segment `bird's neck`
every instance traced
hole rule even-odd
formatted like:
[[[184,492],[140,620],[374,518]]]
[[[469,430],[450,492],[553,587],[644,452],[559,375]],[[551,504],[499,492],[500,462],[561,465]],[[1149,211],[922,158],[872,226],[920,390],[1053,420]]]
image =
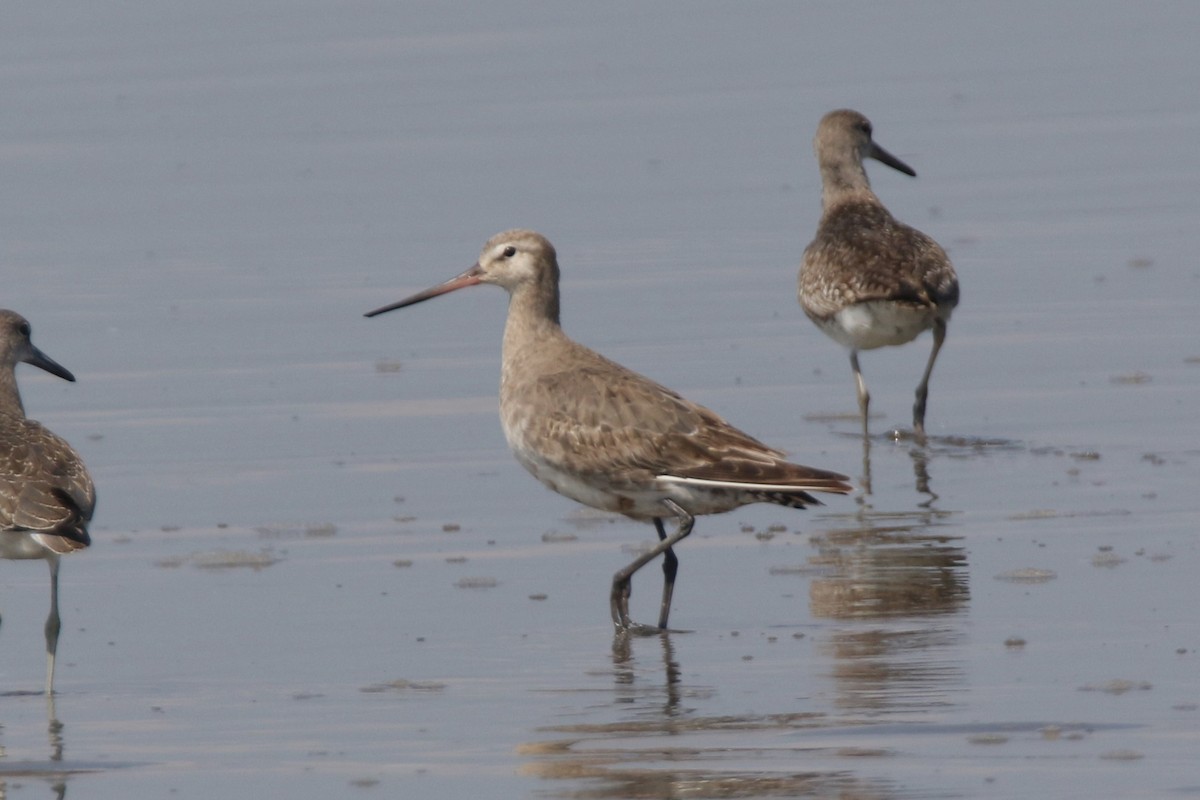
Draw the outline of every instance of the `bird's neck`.
[[[0,370],[0,412],[15,413],[23,417],[24,410],[16,382],[15,369],[11,368],[6,370]]]
[[[517,352],[562,335],[559,319],[559,300],[557,286],[531,284],[520,287],[511,293],[504,337],[504,350],[506,354]]]
[[[834,163],[821,164],[822,190],[822,200],[823,210],[827,212],[834,207],[848,201],[862,201],[878,203],[878,198],[871,189],[867,175],[861,164],[856,161],[840,160]]]

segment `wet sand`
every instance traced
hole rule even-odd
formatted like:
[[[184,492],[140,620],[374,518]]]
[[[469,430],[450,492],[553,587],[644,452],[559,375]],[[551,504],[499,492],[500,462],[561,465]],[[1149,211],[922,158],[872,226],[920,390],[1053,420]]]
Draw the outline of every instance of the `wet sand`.
[[[77,375],[76,385],[22,371],[25,407],[82,452],[100,492],[93,548],[63,562],[58,695],[52,708],[41,694],[47,570],[38,563],[0,563],[0,783],[9,797],[391,796],[584,798],[1177,796],[1196,792],[1197,660],[1197,413],[1200,397],[1195,141],[1200,109],[1185,91],[1200,78],[1190,6],[1113,4],[907,7],[871,21],[849,7],[628,7],[622,14],[529,5],[474,13],[311,2],[274,7],[24,9],[1,34],[0,80],[12,106],[0,135],[6,305],[30,318],[39,345]],[[671,634],[614,641],[606,605],[609,579],[654,528],[585,511],[539,486],[508,455],[495,412],[504,293],[484,287],[368,322],[360,314],[467,267],[488,235],[515,224],[536,227],[555,241],[563,268],[563,323],[571,336],[701,402],[802,462],[850,473],[863,491],[806,513],[761,505],[702,520],[681,548]],[[819,216],[819,181],[809,142],[821,113],[845,105],[870,115],[880,141],[917,170],[918,179],[867,167],[891,211],[946,245],[964,288],[931,388],[926,448],[886,433],[906,424],[929,342],[863,355],[876,435],[860,438],[849,359],[806,320],[795,302],[796,266]],[[653,567],[634,582],[633,617],[653,618],[660,588]]]

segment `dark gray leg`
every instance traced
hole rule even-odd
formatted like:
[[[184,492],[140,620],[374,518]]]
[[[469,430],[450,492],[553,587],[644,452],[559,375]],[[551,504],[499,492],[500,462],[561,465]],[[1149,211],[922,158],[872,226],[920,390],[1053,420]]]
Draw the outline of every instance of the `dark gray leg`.
[[[664,582],[663,593],[660,610],[659,628],[665,630],[668,626],[668,619],[670,611],[674,585],[678,569],[678,560],[672,548],[668,547],[664,553],[663,564]],[[660,542],[665,541],[667,537],[661,518],[655,518],[654,521]]]
[[[925,440],[924,420],[925,416],[929,382],[937,356],[944,342],[947,329],[946,322],[940,318],[935,321],[933,329],[933,347],[921,381],[916,390],[916,398],[913,409],[913,420],[914,432],[918,439]]]
[[[610,596],[610,610],[614,625],[618,633],[626,631],[630,628],[632,624],[628,615],[628,602],[631,592],[631,583],[628,576],[621,582],[622,571],[614,575],[612,588]]]
[[[691,533],[695,518],[672,500],[662,501],[679,522],[675,533],[667,536],[660,519],[654,518],[660,538],[659,543],[613,575],[610,605],[614,625],[618,631],[627,630],[633,626],[628,613],[628,600],[631,593],[631,577],[642,567],[660,555],[664,555],[664,589],[663,604],[660,610],[660,628],[666,628],[678,561],[672,550],[673,546]]]
[[[53,695],[56,650],[61,626],[61,621],[58,608],[58,582],[59,560],[57,556],[51,555],[48,559],[50,574],[51,602],[50,611],[45,624],[45,633],[47,657],[47,664],[45,694],[48,697]]]
[[[863,433],[865,437],[868,433],[868,419],[870,396],[865,383],[858,360],[858,350],[851,350],[850,357],[851,366],[855,376],[857,397],[862,419]]]

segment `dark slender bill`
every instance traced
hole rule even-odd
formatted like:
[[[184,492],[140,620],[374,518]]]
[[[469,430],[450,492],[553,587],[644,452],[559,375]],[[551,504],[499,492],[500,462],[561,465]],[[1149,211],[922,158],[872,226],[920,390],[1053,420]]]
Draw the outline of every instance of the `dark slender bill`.
[[[56,376],[68,381],[73,382],[76,380],[72,373],[35,347],[31,346],[31,351],[24,360],[27,363],[40,368]]]
[[[909,176],[916,177],[916,172],[908,165],[888,152],[877,144],[873,142],[867,155]]]
[[[465,272],[443,283],[420,292],[399,301],[368,312],[364,316],[370,318],[391,311],[419,303],[437,296],[462,288],[482,283],[482,271],[477,263]]]

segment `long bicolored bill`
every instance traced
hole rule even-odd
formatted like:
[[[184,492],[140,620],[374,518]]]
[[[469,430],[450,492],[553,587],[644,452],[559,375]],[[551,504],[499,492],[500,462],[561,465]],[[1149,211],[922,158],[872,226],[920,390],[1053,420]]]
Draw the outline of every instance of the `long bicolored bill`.
[[[75,381],[73,374],[30,343],[29,351],[23,361],[27,363],[40,368],[58,377],[71,382]]]
[[[872,142],[871,147],[867,155],[909,176],[916,177],[915,171],[905,163],[891,154],[880,146]]]
[[[425,290],[399,301],[366,313],[366,317],[373,317],[391,311],[419,303],[434,297],[463,288],[482,283],[482,268],[477,264],[461,274],[443,283]]]

